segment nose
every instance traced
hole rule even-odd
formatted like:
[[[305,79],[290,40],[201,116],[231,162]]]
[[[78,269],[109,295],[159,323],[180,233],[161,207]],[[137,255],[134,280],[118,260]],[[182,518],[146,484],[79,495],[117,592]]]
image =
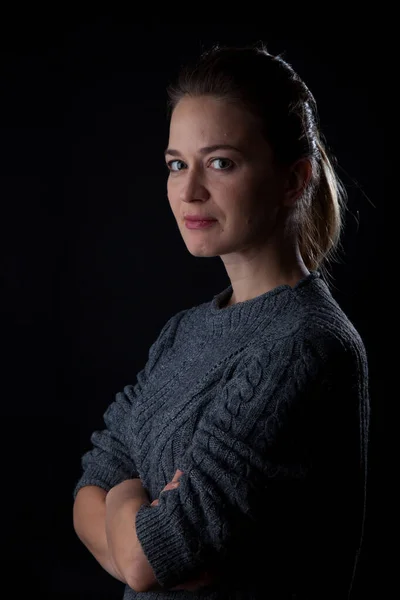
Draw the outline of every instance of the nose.
[[[191,202],[195,200],[199,200],[203,201],[208,199],[210,195],[202,180],[201,176],[196,170],[190,171],[192,172],[187,171],[184,178],[182,178],[181,185],[179,192],[179,197],[181,201],[186,202]]]

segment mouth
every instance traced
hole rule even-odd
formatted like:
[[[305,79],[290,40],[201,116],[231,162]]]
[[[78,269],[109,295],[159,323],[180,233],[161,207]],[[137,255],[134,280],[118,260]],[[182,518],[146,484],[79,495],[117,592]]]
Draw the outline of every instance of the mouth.
[[[206,217],[186,216],[185,216],[184,219],[186,221],[214,221],[217,220],[212,218]]]
[[[194,219],[186,219],[185,217],[185,224],[188,229],[200,229],[207,228],[212,226],[217,222],[216,220],[206,219],[200,219],[202,220],[197,219],[193,220]]]

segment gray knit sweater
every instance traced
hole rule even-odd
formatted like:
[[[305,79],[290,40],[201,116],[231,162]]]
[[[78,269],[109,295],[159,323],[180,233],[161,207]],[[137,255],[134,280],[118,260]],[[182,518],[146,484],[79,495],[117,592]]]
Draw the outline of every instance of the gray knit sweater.
[[[97,485],[107,490],[128,478],[140,477],[151,501],[160,497],[158,506],[142,505],[136,517],[136,534],[163,590],[138,593],[126,586],[123,598],[128,599],[293,599],[347,599],[361,542],[364,522],[369,414],[367,355],[359,335],[334,299],[318,272],[313,271],[293,288],[285,284],[252,299],[224,308],[232,292],[231,285],[208,302],[183,310],[171,317],[150,349],[147,363],[132,385],[126,385],[104,413],[105,429],[91,434],[92,447],[82,458],[83,473],[75,488],[73,497],[84,485]],[[207,570],[215,570],[215,581],[197,592],[167,590]],[[183,471],[178,488],[159,495],[178,469]]]

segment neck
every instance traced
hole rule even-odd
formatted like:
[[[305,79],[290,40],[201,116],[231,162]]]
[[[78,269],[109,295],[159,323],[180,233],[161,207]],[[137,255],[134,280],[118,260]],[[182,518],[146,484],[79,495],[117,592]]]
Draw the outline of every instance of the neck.
[[[246,254],[234,256],[230,255],[224,263],[233,289],[232,295],[227,305],[231,305],[248,300],[267,292],[282,284],[287,284],[293,287],[296,283],[309,274],[308,270],[300,254],[297,242],[283,245],[272,244],[266,249],[253,249]]]

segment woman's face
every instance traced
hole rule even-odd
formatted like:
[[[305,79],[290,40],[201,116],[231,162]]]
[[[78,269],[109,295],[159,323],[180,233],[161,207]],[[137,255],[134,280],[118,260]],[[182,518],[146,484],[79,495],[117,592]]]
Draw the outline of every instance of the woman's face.
[[[169,171],[167,190],[169,202],[184,241],[190,253],[195,256],[221,256],[262,247],[268,243],[276,222],[278,210],[282,202],[284,183],[283,175],[273,162],[272,150],[260,131],[260,125],[256,118],[240,107],[210,96],[197,97],[185,97],[179,101],[171,117],[168,147],[165,156]],[[199,229],[187,228],[185,216],[198,216],[215,219],[211,226]]]

